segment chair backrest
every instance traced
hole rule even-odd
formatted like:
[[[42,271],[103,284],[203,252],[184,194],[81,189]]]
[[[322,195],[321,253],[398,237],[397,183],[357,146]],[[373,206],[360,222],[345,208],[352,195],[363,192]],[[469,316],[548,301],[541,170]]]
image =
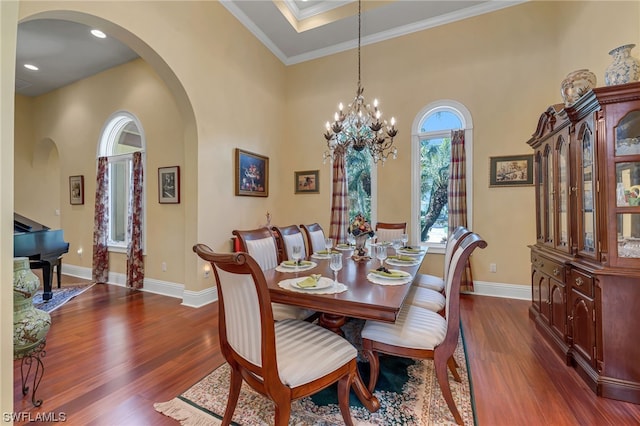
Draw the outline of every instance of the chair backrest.
[[[241,362],[243,366],[266,380],[280,380],[276,368],[262,368],[262,366],[276,366],[275,345],[275,328],[269,292],[261,267],[252,256],[244,252],[228,254],[216,254],[205,244],[198,244],[193,247],[194,252],[200,257],[211,264],[217,284],[217,289],[219,300],[219,336],[222,352],[228,362],[233,363]]]
[[[401,237],[402,234],[406,233],[406,222],[400,223],[392,223],[378,222],[376,225],[376,236],[378,242],[390,242]]]
[[[275,238],[272,233],[267,227],[251,230],[233,230],[233,235],[237,236],[240,241],[241,249],[251,255],[261,268],[264,270],[275,268],[278,264],[278,252]]]
[[[472,252],[478,247],[483,248],[487,247],[487,243],[477,233],[470,233],[461,240],[452,257],[447,275],[445,289],[446,292],[445,297],[446,303],[445,316],[447,323],[447,334],[443,343],[457,345],[459,333],[460,319],[460,310],[459,303],[461,282],[466,270],[467,262]]]
[[[274,226],[272,228],[278,236],[283,245],[284,260],[288,260],[292,258],[292,246],[298,245],[302,247],[302,258],[306,258],[307,256],[305,248],[305,243],[303,235],[300,229],[297,225],[289,225],[291,226],[281,227]]]
[[[306,225],[301,225],[301,227],[305,233],[307,238],[308,250],[309,254],[325,249],[325,234],[321,226],[317,223]]]
[[[445,249],[444,270],[444,280],[446,281],[452,256],[462,240],[472,232],[466,228],[462,226],[457,226],[451,233],[448,238]]]

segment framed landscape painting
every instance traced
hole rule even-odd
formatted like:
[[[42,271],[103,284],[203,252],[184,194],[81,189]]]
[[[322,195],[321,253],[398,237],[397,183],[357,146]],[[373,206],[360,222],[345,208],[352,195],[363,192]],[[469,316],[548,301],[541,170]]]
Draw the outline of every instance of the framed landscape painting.
[[[242,196],[250,196],[267,197],[269,186],[269,161],[268,157],[246,151],[236,148],[235,169],[235,195]]]
[[[295,182],[295,193],[319,193],[319,170],[314,170],[312,171],[298,171],[294,172]]]
[[[490,178],[489,187],[518,186],[529,186],[533,185],[533,155],[518,155],[514,156],[508,156],[490,157]]]

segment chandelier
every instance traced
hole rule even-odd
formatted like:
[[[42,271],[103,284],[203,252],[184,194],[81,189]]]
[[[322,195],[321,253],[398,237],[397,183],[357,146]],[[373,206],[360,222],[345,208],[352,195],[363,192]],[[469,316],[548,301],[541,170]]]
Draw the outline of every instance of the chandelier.
[[[366,103],[363,95],[364,89],[361,84],[361,0],[358,0],[358,83],[356,95],[352,103],[347,106],[347,110],[343,112],[343,104],[339,103],[339,111],[335,113],[333,123],[327,122],[325,136],[329,150],[324,153],[323,158],[325,162],[329,159],[333,161],[336,155],[341,155],[351,149],[359,152],[367,148],[375,164],[380,160],[383,165],[389,156],[397,159],[397,148],[392,144],[397,132],[395,125],[395,120],[392,116],[389,124],[385,119],[381,121],[382,113],[378,108],[378,100],[374,99],[373,105]]]

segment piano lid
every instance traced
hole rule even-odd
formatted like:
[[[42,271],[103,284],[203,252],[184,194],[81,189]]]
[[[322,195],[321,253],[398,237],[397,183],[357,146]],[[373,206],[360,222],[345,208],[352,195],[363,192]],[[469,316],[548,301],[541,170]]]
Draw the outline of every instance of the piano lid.
[[[14,233],[23,232],[32,232],[36,231],[49,230],[50,228],[44,225],[14,212]]]

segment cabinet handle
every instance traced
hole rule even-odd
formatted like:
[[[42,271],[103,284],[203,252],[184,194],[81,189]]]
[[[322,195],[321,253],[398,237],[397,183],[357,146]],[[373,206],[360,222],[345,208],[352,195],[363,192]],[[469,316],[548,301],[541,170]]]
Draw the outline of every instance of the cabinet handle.
[[[582,286],[584,282],[582,278],[580,277],[579,277],[575,279],[575,283],[579,286]]]
[[[574,186],[569,189],[573,192],[576,192],[577,191],[577,187],[575,186]]]
[[[542,262],[540,262],[539,267],[542,267],[540,268],[544,267],[544,263]]]
[[[568,321],[572,322],[574,317],[571,315],[568,317]]]
[[[559,275],[560,271],[559,268],[556,267],[555,269],[554,267],[553,274],[555,276]]]

